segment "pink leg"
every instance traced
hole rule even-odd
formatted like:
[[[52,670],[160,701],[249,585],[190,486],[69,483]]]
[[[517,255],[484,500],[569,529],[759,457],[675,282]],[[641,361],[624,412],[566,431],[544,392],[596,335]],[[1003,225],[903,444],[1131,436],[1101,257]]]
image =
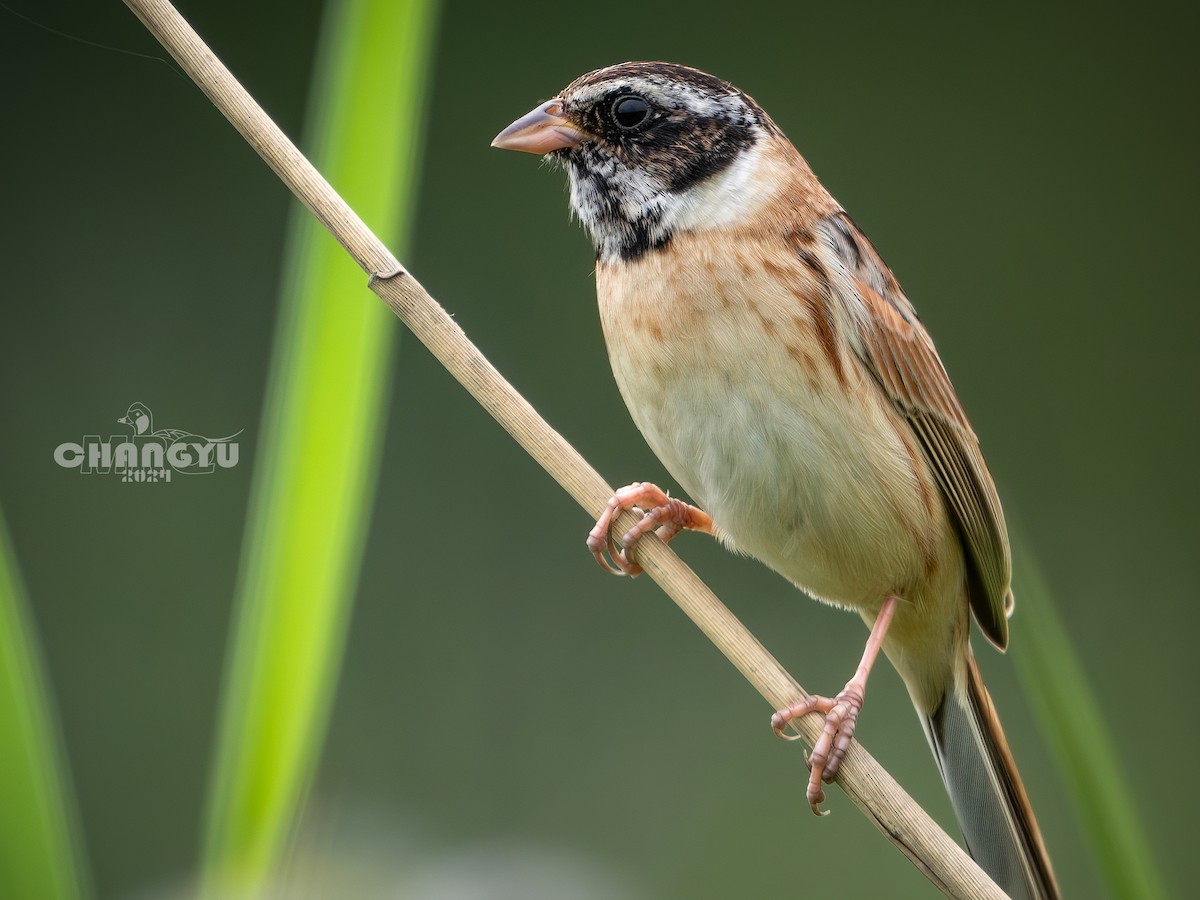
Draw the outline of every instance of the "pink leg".
[[[846,685],[844,690],[832,699],[812,694],[795,705],[777,712],[772,716],[772,727],[779,737],[794,741],[800,735],[784,735],[784,729],[795,720],[811,712],[825,713],[825,727],[807,759],[810,770],[807,798],[815,814],[824,815],[819,806],[825,799],[822,783],[832,783],[852,740],[858,716],[863,704],[867,680],[899,601],[896,596],[890,595],[885,600],[872,627],[861,661],[854,676]]]
[[[696,530],[714,534],[712,518],[700,509],[670,497],[658,487],[650,483],[634,483],[617,490],[587,538],[587,546],[599,564],[614,574],[639,575],[643,569],[629,557],[630,548],[646,532],[654,530],[664,542],[668,542],[682,530]],[[622,550],[616,548],[611,532],[612,522],[621,510],[630,509],[645,510],[641,521],[621,537]],[[605,559],[606,552],[612,563]]]

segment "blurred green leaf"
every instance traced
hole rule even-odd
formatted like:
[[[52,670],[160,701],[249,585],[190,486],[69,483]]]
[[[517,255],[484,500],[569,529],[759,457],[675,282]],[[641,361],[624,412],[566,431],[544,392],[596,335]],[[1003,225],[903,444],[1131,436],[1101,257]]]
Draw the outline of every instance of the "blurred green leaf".
[[[291,222],[284,287],[239,580],[236,617],[220,715],[220,736],[206,832],[205,877],[209,890],[251,894],[276,865],[298,817],[322,744],[342,658],[347,618],[357,583],[366,524],[370,517],[387,406],[396,320],[366,289],[365,276],[311,216],[296,205]],[[412,217],[436,9],[435,0],[352,0],[328,3],[310,105],[307,154],[370,226],[400,255],[404,255]]]
[[[67,781],[54,726],[50,696],[43,679],[40,661],[23,590],[6,525],[0,513],[0,799],[0,897],[46,900],[73,900],[86,894],[77,865],[74,822],[68,812],[64,795]]]
[[[1014,539],[1016,561],[1014,592],[1020,604],[1020,615],[1012,619],[1020,652],[1014,654],[1019,674],[1042,729],[1054,751],[1076,807],[1077,816],[1112,897],[1151,900],[1167,896],[1127,782],[1127,769],[1120,764],[1098,704],[1067,632],[1056,611],[1053,598],[1033,554]]]

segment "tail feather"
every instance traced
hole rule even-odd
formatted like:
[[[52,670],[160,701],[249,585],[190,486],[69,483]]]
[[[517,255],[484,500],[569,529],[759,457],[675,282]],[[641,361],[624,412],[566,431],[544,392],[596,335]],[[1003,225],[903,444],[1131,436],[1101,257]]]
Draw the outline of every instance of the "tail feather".
[[[1034,814],[991,701],[972,655],[968,652],[964,683],[959,689],[947,693],[937,711],[922,720],[971,856],[1013,900],[1054,900],[1061,897]]]

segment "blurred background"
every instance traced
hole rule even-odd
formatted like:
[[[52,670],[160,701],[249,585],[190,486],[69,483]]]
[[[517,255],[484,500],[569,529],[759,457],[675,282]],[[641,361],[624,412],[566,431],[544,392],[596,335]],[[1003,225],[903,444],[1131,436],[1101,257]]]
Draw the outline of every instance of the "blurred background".
[[[1168,888],[1184,895],[1200,869],[1194,849],[1196,717],[1188,698],[1197,676],[1197,385],[1196,55],[1181,3],[1106,9],[1023,3],[1000,6],[664,3],[501,5],[448,1],[440,15],[410,268],[523,394],[615,485],[645,478],[674,487],[630,422],[610,377],[595,309],[590,243],[568,219],[563,175],[487,145],[498,130],[586,70],[634,57],[684,61],[737,83],[767,108],[889,261],[934,337],[981,440],[1007,508],[1033,548],[1097,695]],[[0,332],[0,492],[57,715],[94,894],[103,898],[176,896],[197,867],[236,579],[274,329],[289,194],[189,81],[166,64],[67,40],[0,9],[0,65],[6,76]],[[933,889],[835,789],[823,821],[804,808],[801,749],[770,736],[767,706],[649,581],[605,577],[582,546],[590,522],[408,335],[397,353],[378,485],[330,729],[288,873],[303,896],[674,898],[789,896],[832,885],[844,896],[927,897]],[[808,689],[836,692],[856,665],[866,633],[859,619],[812,603],[776,576],[698,536],[673,545]],[[321,9],[318,0],[266,4],[187,1],[179,9],[289,135],[300,136]],[[57,444],[125,431],[115,420],[136,400],[154,409],[157,424],[216,436],[244,428],[238,467],[156,486],[82,475],[54,464]],[[1054,761],[1008,660],[977,641],[977,650],[1069,897],[1104,895]],[[954,835],[949,805],[899,678],[879,668],[857,736]],[[9,2],[11,8],[86,41],[166,56],[122,4]],[[375,304],[364,286],[330,303]],[[1020,596],[1010,657],[1022,652]]]

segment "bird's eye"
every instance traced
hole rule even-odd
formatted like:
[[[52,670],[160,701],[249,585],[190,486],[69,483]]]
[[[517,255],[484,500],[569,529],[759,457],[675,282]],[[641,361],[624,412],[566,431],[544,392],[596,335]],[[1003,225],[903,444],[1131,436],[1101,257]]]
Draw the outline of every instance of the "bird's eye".
[[[614,101],[612,108],[612,116],[618,127],[624,130],[633,130],[644,124],[650,118],[651,108],[648,102],[641,97],[629,95],[621,97]]]

